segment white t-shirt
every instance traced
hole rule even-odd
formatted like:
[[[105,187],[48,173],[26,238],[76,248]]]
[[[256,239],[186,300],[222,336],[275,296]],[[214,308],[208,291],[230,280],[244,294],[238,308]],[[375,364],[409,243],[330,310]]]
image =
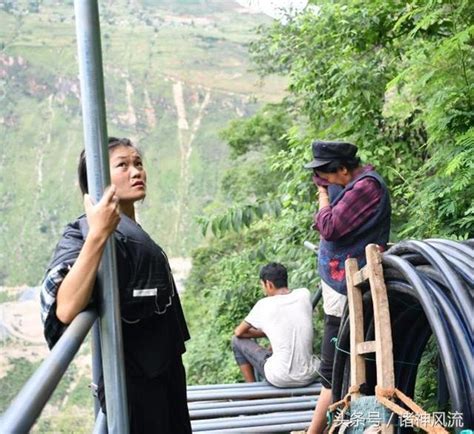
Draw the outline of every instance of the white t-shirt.
[[[315,378],[320,361],[312,354],[313,336],[312,314],[313,312],[309,290],[305,288],[300,288],[292,291],[288,294],[269,296],[258,301],[244,320],[254,327],[262,330],[270,340],[273,354],[269,357],[264,366],[266,380],[275,386],[282,387],[304,386],[312,382]]]

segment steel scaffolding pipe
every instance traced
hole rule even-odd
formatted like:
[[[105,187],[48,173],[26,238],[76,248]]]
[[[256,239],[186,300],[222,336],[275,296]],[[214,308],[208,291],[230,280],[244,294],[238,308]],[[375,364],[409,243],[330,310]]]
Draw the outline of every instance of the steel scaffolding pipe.
[[[283,423],[272,425],[260,425],[257,427],[243,427],[235,429],[227,429],[211,430],[201,431],[202,434],[221,434],[242,433],[249,432],[256,433],[254,432],[263,433],[276,433],[281,432],[286,434],[291,431],[306,430],[308,427],[308,422],[296,422],[287,424]],[[255,429],[258,428],[258,431]]]
[[[236,401],[226,401],[218,402],[214,401],[208,402],[192,402],[188,404],[189,410],[198,410],[241,407],[249,405],[249,400],[240,400]],[[286,398],[277,398],[261,399],[257,401],[250,401],[257,405],[269,405],[283,403],[289,403],[306,402],[310,400],[316,400],[318,395],[312,396],[298,396]]]
[[[100,330],[99,323],[100,322],[96,321],[93,326],[91,331],[92,343],[92,387],[94,399],[94,412],[96,419],[99,415],[100,411],[100,404],[97,391],[99,381],[102,376],[102,360],[100,340]],[[103,415],[103,420],[106,421],[105,415]]]
[[[258,391],[272,389],[270,390],[278,389],[271,385],[267,383],[257,386],[253,386],[247,387],[245,384],[239,383],[229,388],[223,387],[218,387],[214,388],[211,384],[207,388],[197,389],[188,389],[188,394],[221,393],[233,393],[239,391]]]
[[[313,309],[314,310],[322,298],[322,290],[320,286],[319,288],[311,297],[311,301]],[[304,241],[304,247],[305,247],[313,252],[316,256],[317,258],[319,251],[319,245],[316,245],[308,241]]]
[[[109,159],[102,63],[98,6],[96,0],[75,0],[76,29],[80,78],[84,137],[89,193],[96,202],[100,200],[105,189],[110,183]],[[112,236],[107,242],[98,276],[100,307],[100,332],[105,393],[107,398],[107,421],[108,431],[112,433],[128,434],[129,428],[121,324],[114,241]]]
[[[243,383],[218,384],[204,385],[191,385],[187,387],[188,392],[200,391],[202,390],[225,389],[248,388],[258,388],[271,386],[267,381],[261,381],[263,382]]]
[[[298,388],[278,388],[271,386],[264,388],[227,390],[205,391],[192,392],[188,393],[188,402],[197,401],[206,401],[228,399],[244,399],[267,398],[284,397],[319,394],[321,388],[321,384],[315,384],[310,386]]]
[[[307,399],[307,400],[296,402],[285,403],[261,404],[258,400],[254,403],[247,401],[247,405],[245,406],[222,408],[205,409],[195,410],[190,408],[190,416],[192,420],[232,416],[248,415],[266,413],[270,413],[303,410],[314,410],[317,401],[314,399]]]
[[[97,313],[93,311],[83,311],[75,318],[55,345],[51,352],[23,387],[1,418],[0,423],[0,430],[1,434],[28,433],[63,376],[97,317]]]
[[[237,428],[252,427],[256,428],[260,426],[281,424],[304,423],[309,424],[313,415],[313,411],[303,411],[299,412],[288,412],[276,413],[254,416],[247,416],[228,418],[213,420],[202,420],[192,421],[192,428],[193,432],[200,432],[210,430],[223,430],[227,428]]]
[[[99,411],[96,416],[96,419],[94,427],[93,432],[92,434],[107,434],[107,428],[106,417],[104,413],[100,410]]]
[[[304,241],[303,246],[312,251],[317,255],[318,255],[319,250],[319,246],[314,244],[309,241]]]

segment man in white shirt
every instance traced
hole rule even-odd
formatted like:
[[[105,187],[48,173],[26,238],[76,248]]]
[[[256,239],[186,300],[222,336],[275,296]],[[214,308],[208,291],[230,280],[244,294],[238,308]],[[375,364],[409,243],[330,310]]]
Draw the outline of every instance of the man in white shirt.
[[[262,268],[260,272],[260,281],[266,297],[258,301],[247,316],[235,330],[232,340],[232,346],[236,360],[240,368],[246,382],[255,382],[254,369],[270,383],[278,387],[291,387],[304,386],[314,381],[320,361],[313,355],[312,349],[313,341],[312,308],[309,289],[303,288],[288,290],[287,270],[283,265],[276,263],[270,263]],[[257,344],[252,338],[266,337],[270,340],[272,351]]]

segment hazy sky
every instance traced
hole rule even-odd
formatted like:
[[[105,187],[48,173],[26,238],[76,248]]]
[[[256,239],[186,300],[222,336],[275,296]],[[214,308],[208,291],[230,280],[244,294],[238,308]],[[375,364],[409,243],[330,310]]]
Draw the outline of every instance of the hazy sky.
[[[236,0],[236,2],[256,12],[261,12],[270,16],[276,19],[279,19],[286,15],[301,11],[306,7],[308,0]]]

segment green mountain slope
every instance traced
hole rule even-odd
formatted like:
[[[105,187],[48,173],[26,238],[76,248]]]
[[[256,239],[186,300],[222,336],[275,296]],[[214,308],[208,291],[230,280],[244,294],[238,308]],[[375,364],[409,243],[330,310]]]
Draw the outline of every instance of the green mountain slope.
[[[264,86],[260,86],[256,75],[248,72],[247,46],[257,25],[268,22],[265,16],[247,14],[233,1],[162,0],[124,1],[101,2],[102,36],[109,135],[129,136],[143,149],[149,176],[149,195],[138,211],[140,220],[153,237],[172,255],[186,255],[199,242],[200,236],[194,218],[212,200],[223,171],[229,164],[227,150],[216,134],[229,119],[253,113],[260,103],[280,98],[283,86],[281,80],[267,80]],[[65,223],[82,212],[81,199],[76,183],[76,161],[82,146],[82,133],[73,2],[29,1],[2,2],[0,13],[0,249],[0,285],[37,284]]]

